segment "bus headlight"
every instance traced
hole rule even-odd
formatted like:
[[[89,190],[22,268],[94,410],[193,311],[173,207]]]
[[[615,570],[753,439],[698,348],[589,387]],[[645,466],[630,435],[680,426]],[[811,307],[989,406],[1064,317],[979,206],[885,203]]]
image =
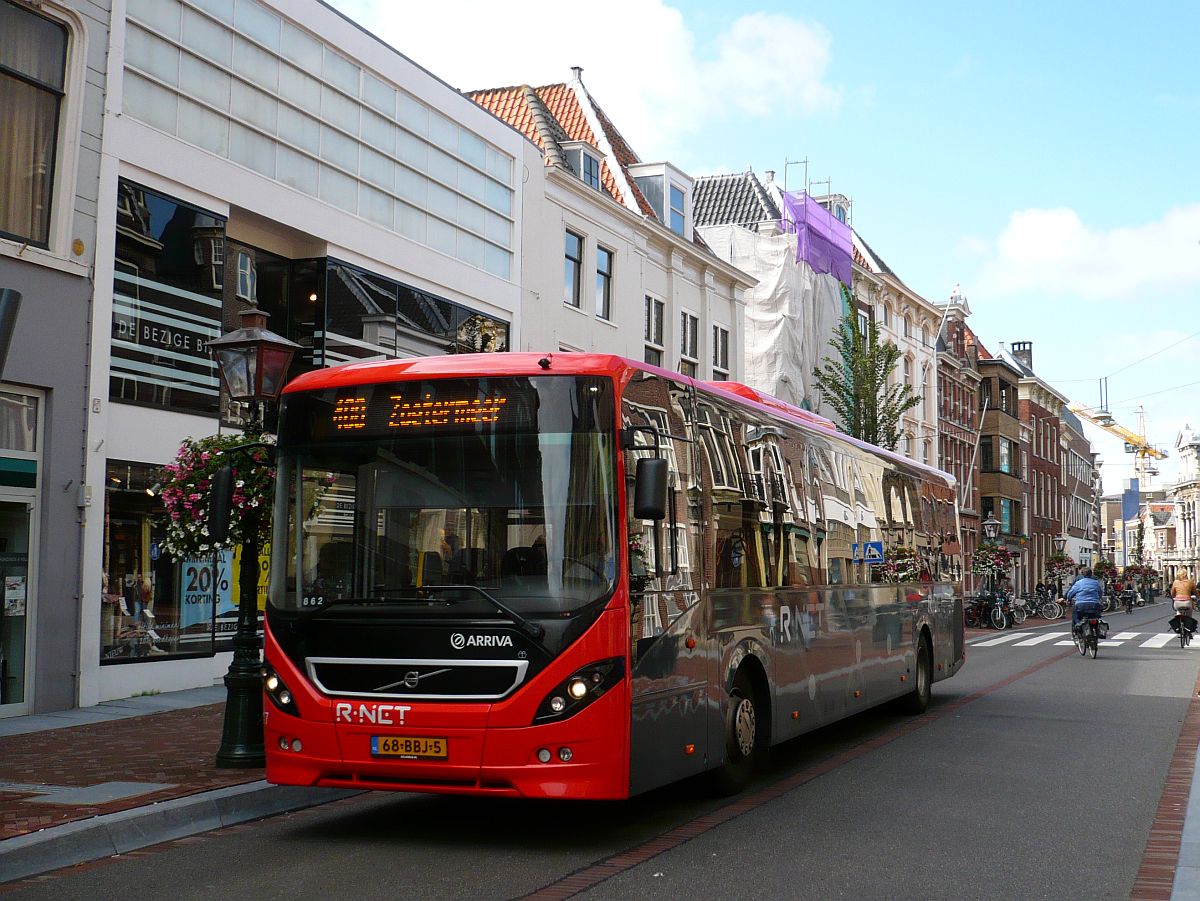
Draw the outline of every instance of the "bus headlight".
[[[574,715],[619,683],[624,675],[624,658],[617,657],[592,663],[580,669],[554,688],[542,702],[534,718],[534,724],[558,721]]]
[[[261,670],[264,688],[266,695],[278,709],[293,716],[299,716],[299,711],[291,692],[280,677],[269,665],[264,663]]]

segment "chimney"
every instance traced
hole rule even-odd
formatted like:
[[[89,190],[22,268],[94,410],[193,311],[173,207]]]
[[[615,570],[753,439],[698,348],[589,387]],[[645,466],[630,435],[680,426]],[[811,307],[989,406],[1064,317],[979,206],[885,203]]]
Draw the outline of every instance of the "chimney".
[[[775,170],[765,170],[766,182],[768,185],[774,182]]]
[[[1033,373],[1032,356],[1032,342],[1028,341],[1017,341],[1011,343],[1011,352],[1013,357],[1026,368]]]
[[[576,66],[572,66],[571,69],[572,75],[574,80],[581,83],[582,77],[582,67]]]

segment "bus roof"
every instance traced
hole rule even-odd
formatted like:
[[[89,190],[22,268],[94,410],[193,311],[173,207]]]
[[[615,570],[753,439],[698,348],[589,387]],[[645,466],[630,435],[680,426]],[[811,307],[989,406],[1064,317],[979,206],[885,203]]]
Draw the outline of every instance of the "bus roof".
[[[778,399],[741,383],[702,381],[646,363],[632,360],[613,354],[569,352],[538,353],[506,352],[444,355],[351,363],[311,371],[300,375],[284,388],[284,393],[343,387],[416,378],[523,376],[562,374],[610,376],[622,383],[635,372],[643,371],[692,385],[700,392],[721,395],[727,400],[772,416],[788,418],[812,429],[902,465],[934,476],[950,485],[956,483],[953,476],[892,451],[874,446],[839,431],[831,420]]]

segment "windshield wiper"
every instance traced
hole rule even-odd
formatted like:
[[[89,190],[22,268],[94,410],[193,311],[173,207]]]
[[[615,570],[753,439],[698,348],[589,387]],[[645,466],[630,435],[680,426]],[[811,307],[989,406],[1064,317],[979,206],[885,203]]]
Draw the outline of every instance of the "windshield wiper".
[[[474,591],[484,596],[488,601],[505,614],[528,635],[540,644],[540,640],[545,634],[545,629],[539,624],[531,621],[481,587],[473,585],[424,585],[418,590],[428,592],[463,591]]]

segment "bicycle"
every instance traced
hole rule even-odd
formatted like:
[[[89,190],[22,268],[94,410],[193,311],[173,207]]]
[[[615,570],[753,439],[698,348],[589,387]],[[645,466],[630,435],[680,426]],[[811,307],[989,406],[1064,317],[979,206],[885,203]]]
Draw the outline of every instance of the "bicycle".
[[[1055,598],[1047,598],[1042,600],[1038,608],[1040,616],[1045,619],[1050,620],[1059,619],[1065,614],[1062,606]]]
[[[1131,589],[1126,589],[1121,592],[1119,596],[1124,606],[1126,614],[1132,614],[1137,598],[1137,593]]]
[[[1023,624],[1030,613],[1032,602],[1028,595],[1023,594],[1012,599],[1010,606],[1010,611],[1012,618],[1017,625]]]
[[[1181,650],[1189,646],[1193,637],[1195,629],[1195,620],[1190,614],[1190,610],[1180,610],[1176,609],[1175,616],[1168,622],[1172,629],[1177,632],[1179,638]],[[1185,625],[1190,619],[1192,626]],[[1184,613],[1188,614],[1185,620]]]
[[[1081,656],[1085,656],[1090,652],[1094,660],[1098,655],[1098,647],[1100,635],[1100,617],[1089,614],[1085,619],[1081,620],[1078,628],[1072,632],[1076,648]]]

